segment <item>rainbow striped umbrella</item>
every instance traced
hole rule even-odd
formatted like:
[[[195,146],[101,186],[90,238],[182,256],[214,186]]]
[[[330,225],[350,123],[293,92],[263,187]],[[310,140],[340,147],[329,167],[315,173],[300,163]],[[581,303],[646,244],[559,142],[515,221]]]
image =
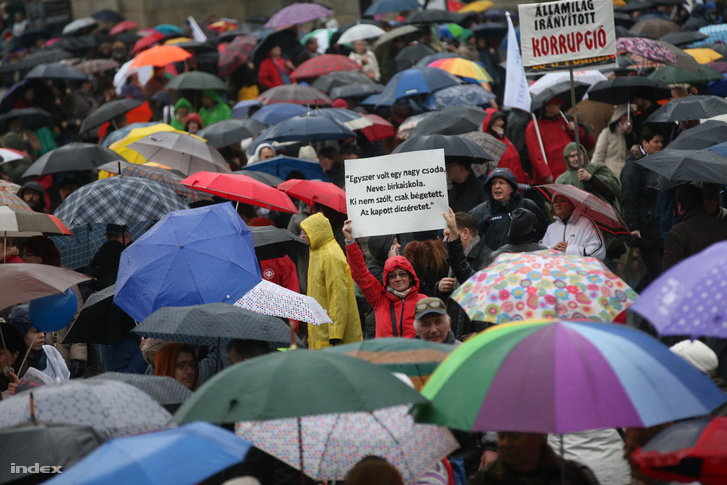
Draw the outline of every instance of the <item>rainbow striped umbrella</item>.
[[[493,78],[487,72],[479,63],[458,57],[450,58],[439,59],[429,64],[428,67],[435,67],[446,71],[456,76],[463,78],[465,81],[474,83],[493,82]]]
[[[565,433],[612,427],[648,427],[670,421],[707,414],[727,400],[727,396],[704,375],[651,336],[628,326],[580,321],[556,320],[531,320],[523,322],[499,325],[491,328],[460,346],[440,365],[422,390],[422,395],[432,402],[416,412],[416,420],[468,431],[495,431]]]

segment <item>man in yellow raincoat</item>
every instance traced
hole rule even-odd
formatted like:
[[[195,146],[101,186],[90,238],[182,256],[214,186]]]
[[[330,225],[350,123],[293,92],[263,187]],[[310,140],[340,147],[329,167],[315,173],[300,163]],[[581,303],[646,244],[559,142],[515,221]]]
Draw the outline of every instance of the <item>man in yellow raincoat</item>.
[[[317,213],[301,221],[302,235],[311,247],[308,275],[308,295],[314,298],[327,312],[333,324],[308,325],[309,338],[308,347],[313,350],[324,348],[333,345],[357,342],[363,339],[354,290],[354,284],[346,258],[336,241],[329,220],[321,213]]]

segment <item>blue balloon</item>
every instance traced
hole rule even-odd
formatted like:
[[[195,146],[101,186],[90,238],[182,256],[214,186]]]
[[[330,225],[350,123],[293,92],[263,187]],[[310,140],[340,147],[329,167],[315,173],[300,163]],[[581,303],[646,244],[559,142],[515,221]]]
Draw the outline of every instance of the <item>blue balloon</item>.
[[[35,299],[29,302],[29,314],[32,325],[38,330],[46,333],[58,331],[70,323],[75,315],[77,309],[78,301],[76,295],[73,290],[69,288],[63,293]]]

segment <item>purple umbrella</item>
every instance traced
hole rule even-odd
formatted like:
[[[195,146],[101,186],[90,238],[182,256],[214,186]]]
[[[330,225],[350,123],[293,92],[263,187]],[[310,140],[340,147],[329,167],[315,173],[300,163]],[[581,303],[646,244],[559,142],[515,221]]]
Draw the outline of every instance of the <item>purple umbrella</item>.
[[[332,11],[322,6],[312,3],[294,3],[278,11],[263,27],[272,28],[284,27],[303,23],[332,15]]]

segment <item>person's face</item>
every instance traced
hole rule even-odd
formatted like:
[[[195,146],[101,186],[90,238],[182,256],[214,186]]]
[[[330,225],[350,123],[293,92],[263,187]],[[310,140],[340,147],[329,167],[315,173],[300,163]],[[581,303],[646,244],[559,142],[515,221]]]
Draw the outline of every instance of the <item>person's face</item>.
[[[235,348],[230,348],[229,353],[229,358],[231,363],[234,364],[235,364],[241,361],[241,360],[237,355],[234,349]]]
[[[652,154],[662,150],[663,148],[663,137],[660,135],[655,135],[650,141],[642,140],[642,146],[647,154]]]
[[[505,122],[504,118],[501,117],[497,119],[492,123],[491,128],[494,132],[500,135],[504,134],[504,128]]]
[[[186,119],[186,118],[189,114],[189,109],[186,107],[180,107],[177,111],[178,116],[182,119]]]
[[[202,99],[202,103],[206,108],[210,109],[214,107],[215,103],[215,102],[212,98],[208,97],[203,97]]]
[[[354,44],[355,51],[359,54],[364,54],[366,50],[366,42],[362,41],[355,41]]]
[[[393,289],[397,291],[405,291],[410,287],[411,283],[411,277],[409,273],[403,269],[397,268],[390,272],[387,276],[387,281],[389,286]]]
[[[310,246],[310,240],[305,230],[301,230],[300,236],[303,241]]]
[[[568,218],[572,213],[574,209],[574,205],[565,197],[559,195],[554,197],[552,202],[553,210],[554,215],[562,219]]]
[[[31,263],[42,264],[43,260],[41,256],[34,254],[28,250],[23,251],[23,261],[27,263]]]
[[[319,47],[319,45],[317,39],[313,39],[311,43],[308,44],[308,51],[312,53],[317,51]]]
[[[423,316],[418,322],[417,335],[423,340],[438,343],[444,343],[449,333],[451,324],[448,315],[443,315],[434,313],[430,313]]]
[[[265,160],[270,159],[274,157],[274,153],[273,150],[267,147],[264,147],[260,152],[260,160]]]
[[[505,202],[509,200],[513,191],[512,187],[504,178],[497,177],[492,180],[491,188],[493,199],[497,202]]]
[[[191,134],[196,134],[199,130],[199,124],[195,121],[190,121],[188,125],[188,129]]]
[[[462,183],[467,179],[468,174],[467,170],[463,165],[456,163],[449,163],[445,165],[447,180],[451,182]]]
[[[32,206],[36,205],[40,202],[41,198],[41,194],[37,191],[32,189],[26,189],[23,194],[23,199],[28,205]]]
[[[26,334],[24,338],[25,343],[26,347],[30,348],[34,351],[40,351],[44,343],[45,333],[40,331],[32,327]]]
[[[560,105],[556,104],[546,104],[544,108],[544,113],[546,117],[552,117],[557,116],[560,112]]]
[[[498,459],[515,470],[527,471],[531,463],[537,465],[542,447],[545,441],[545,435],[530,433],[522,433],[498,432],[497,436],[498,452]]]
[[[573,150],[569,153],[568,157],[568,161],[571,167],[574,168],[579,168],[578,163],[577,150]]]
[[[176,364],[175,362],[174,378],[179,382],[190,389],[193,389],[195,372],[197,365],[196,361],[193,355],[187,352],[180,352],[177,357]]]
[[[332,159],[325,157],[320,156],[319,159],[319,163],[323,171],[327,171],[333,168],[334,162]]]
[[[78,189],[78,186],[71,184],[65,184],[59,188],[59,194],[62,201],[66,199],[73,192]]]
[[[273,47],[270,52],[271,57],[280,57],[282,53],[281,48],[278,46],[274,47]]]
[[[10,352],[10,351],[0,347],[0,372],[6,367],[12,367],[16,361],[19,355],[18,351],[14,352]]]

